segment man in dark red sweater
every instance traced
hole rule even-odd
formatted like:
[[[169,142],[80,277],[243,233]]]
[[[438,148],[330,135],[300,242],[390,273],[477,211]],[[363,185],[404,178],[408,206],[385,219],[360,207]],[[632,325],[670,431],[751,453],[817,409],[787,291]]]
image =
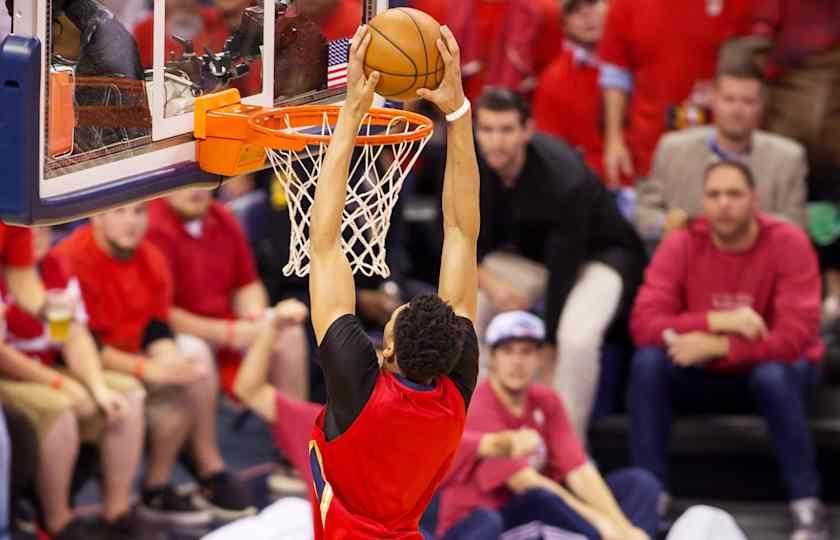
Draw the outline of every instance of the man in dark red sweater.
[[[828,539],[826,513],[818,498],[821,484],[815,464],[815,452],[806,417],[806,394],[816,380],[823,347],[818,337],[821,281],[814,252],[805,233],[795,225],[760,213],[751,170],[737,161],[721,161],[708,167],[704,181],[704,218],[668,236],[660,246],[649,268],[633,309],[630,327],[639,349],[633,359],[629,395],[632,422],[631,451],[634,464],[649,469],[667,485],[668,443],[672,411],[692,413],[757,410],[765,419],[791,503],[797,539]]]

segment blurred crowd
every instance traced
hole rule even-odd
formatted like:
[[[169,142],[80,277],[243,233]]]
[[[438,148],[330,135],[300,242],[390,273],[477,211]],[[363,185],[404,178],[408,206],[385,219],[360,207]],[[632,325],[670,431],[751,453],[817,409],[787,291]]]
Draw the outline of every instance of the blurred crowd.
[[[793,540],[819,540],[831,537],[807,406],[820,378],[825,336],[832,336],[840,318],[840,3],[830,0],[546,0],[392,0],[390,4],[421,8],[452,28],[461,46],[464,84],[473,106],[481,175],[480,293],[476,328],[482,347],[482,373],[454,469],[440,490],[437,539],[555,538],[557,528],[585,538],[626,539],[658,538],[672,510],[668,468],[671,425],[678,415],[737,412],[763,417],[789,499]],[[216,192],[192,190],[106,212],[72,227],[0,230],[4,277],[4,339],[0,346],[0,399],[11,440],[0,439],[14,465],[0,488],[0,528],[15,525],[23,501],[33,501],[39,528],[53,539],[130,538],[139,519],[187,526],[256,514],[248,489],[226,466],[217,446],[217,406],[248,408],[271,424],[283,459],[269,481],[280,490],[304,492],[311,475],[305,449],[309,428],[326,396],[307,313],[307,280],[281,275],[290,250],[288,204],[281,183],[267,171],[230,179]],[[376,341],[395,308],[437,284],[442,232],[440,201],[446,143],[440,128],[409,177],[394,214],[388,241],[389,279],[357,278],[357,312]],[[166,0],[168,35],[190,36],[196,49],[220,48],[251,0]],[[630,468],[603,477],[586,452],[592,420],[620,411],[629,415]],[[99,446],[103,519],[94,527],[73,515],[71,486],[79,449],[85,442]],[[353,0],[296,0],[296,10],[316,22],[328,39],[352,35],[362,10]],[[100,0],[134,36],[142,66],[151,66],[153,22],[147,0]],[[743,538],[742,532],[717,514],[700,515],[724,528],[702,537],[697,526],[675,526],[669,538]],[[186,495],[170,483],[175,462],[186,463],[199,489]],[[132,483],[142,469],[140,501],[132,500]],[[179,55],[184,44],[170,38],[165,49]],[[410,107],[445,122],[422,102]]]

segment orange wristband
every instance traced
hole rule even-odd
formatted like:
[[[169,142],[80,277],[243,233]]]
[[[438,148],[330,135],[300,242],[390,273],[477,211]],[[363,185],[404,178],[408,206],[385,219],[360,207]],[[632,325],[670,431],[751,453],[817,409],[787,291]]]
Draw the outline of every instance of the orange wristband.
[[[62,388],[64,379],[61,375],[56,375],[56,376],[52,382],[51,381],[50,387],[55,390],[59,390]]]
[[[145,358],[139,358],[135,363],[133,373],[134,377],[140,380],[143,380],[143,378],[145,367]]]

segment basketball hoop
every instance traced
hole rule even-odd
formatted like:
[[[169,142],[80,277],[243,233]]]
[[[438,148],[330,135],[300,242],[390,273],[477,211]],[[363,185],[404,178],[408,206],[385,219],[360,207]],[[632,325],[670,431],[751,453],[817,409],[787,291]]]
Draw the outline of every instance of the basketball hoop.
[[[227,104],[221,108],[208,107],[197,103],[196,137],[199,141],[198,160],[203,169],[230,176],[259,168],[265,164],[257,155],[263,151],[284,189],[290,215],[291,229],[289,261],[283,269],[284,275],[306,276],[310,268],[309,245],[310,212],[325,154],[341,109],[333,105],[315,105],[268,109],[238,104]],[[362,120],[355,142],[356,146],[351,162],[345,205],[342,215],[342,246],[354,274],[389,276],[390,271],[386,263],[386,238],[391,222],[391,216],[404,181],[432,134],[434,122],[423,115],[395,109],[372,109]],[[225,160],[232,169],[224,170],[217,162]]]

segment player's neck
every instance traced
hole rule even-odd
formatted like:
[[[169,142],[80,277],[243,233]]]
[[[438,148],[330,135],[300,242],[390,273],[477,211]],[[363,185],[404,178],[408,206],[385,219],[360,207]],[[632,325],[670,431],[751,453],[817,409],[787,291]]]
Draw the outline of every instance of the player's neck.
[[[523,412],[527,391],[527,387],[521,391],[515,392],[508,389],[491,375],[490,380],[491,387],[498,398],[508,411],[515,416],[520,416]]]

